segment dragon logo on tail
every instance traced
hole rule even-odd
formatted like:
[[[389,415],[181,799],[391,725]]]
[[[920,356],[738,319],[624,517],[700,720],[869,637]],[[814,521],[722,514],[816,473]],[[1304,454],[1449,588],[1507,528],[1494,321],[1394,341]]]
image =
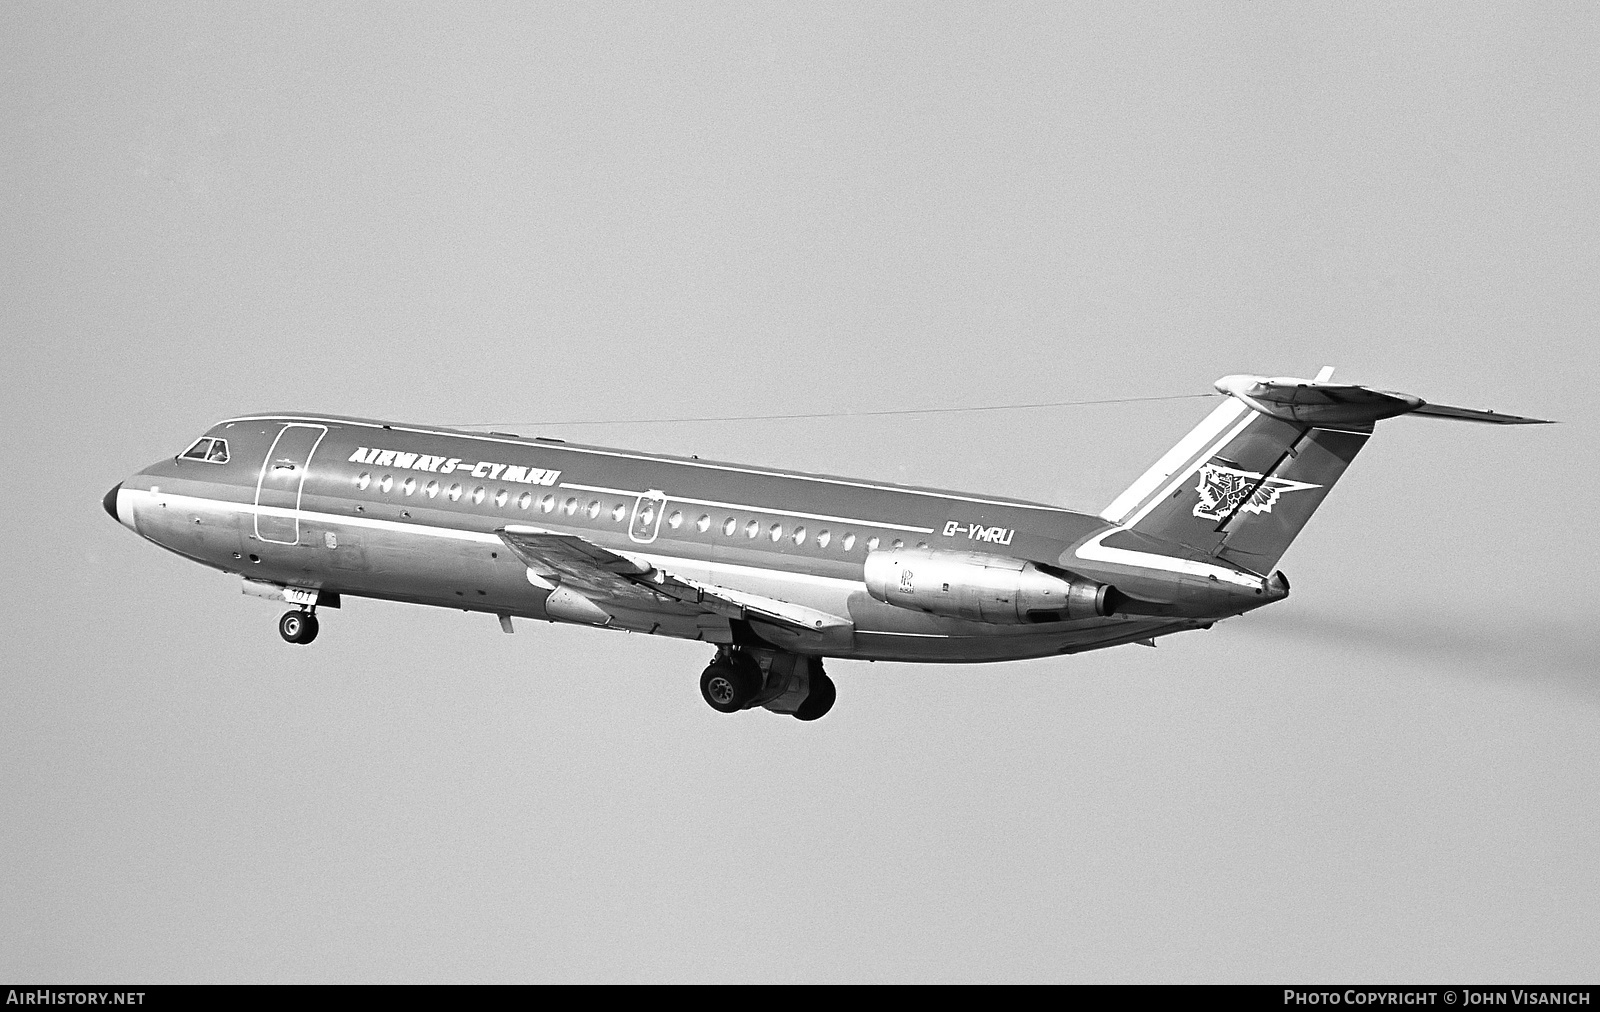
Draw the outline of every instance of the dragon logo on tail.
[[[1270,513],[1282,494],[1322,486],[1273,477],[1265,477],[1261,474],[1207,463],[1201,468],[1197,488],[1199,499],[1192,511],[1197,518],[1222,521],[1238,512],[1259,514]]]

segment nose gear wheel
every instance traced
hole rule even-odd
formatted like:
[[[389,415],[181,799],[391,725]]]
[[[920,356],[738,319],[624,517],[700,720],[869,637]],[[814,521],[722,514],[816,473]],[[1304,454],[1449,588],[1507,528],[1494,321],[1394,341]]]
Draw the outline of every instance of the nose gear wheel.
[[[308,644],[315,639],[319,630],[319,623],[315,615],[308,611],[295,610],[287,612],[278,621],[278,629],[281,636],[288,643],[300,645]]]

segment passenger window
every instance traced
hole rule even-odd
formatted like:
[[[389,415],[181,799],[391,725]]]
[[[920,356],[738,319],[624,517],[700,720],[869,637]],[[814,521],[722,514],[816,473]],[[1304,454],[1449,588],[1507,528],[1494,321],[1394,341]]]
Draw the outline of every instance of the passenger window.
[[[600,513],[601,505],[598,500],[593,500],[588,505],[586,509],[587,516],[591,519],[596,519]]]
[[[904,546],[903,540],[897,538],[892,543],[892,548],[896,550],[902,549]]]
[[[517,504],[519,509],[526,510],[531,506],[532,501],[532,497],[531,493],[524,492],[519,496]]]
[[[769,530],[769,535],[772,541],[776,543],[781,540],[784,532],[780,524],[772,524]]]
[[[702,515],[695,523],[696,528],[702,533],[708,530],[710,523],[709,515]]]
[[[385,475],[379,482],[379,486],[382,492],[386,493],[390,492],[393,486],[393,480],[391,475]]]
[[[416,486],[416,482],[414,478],[408,477],[402,484],[402,491],[404,495],[409,496],[414,493]]]
[[[722,531],[725,536],[732,536],[736,530],[737,524],[736,520],[730,517],[725,520],[722,526]]]
[[[553,495],[546,494],[540,501],[540,510],[545,513],[550,513],[554,507],[555,499]]]
[[[803,544],[806,539],[806,529],[803,525],[795,529],[792,536],[795,544],[799,545]]]
[[[856,536],[852,533],[847,533],[842,543],[842,547],[844,551],[848,552],[852,550],[856,540]]]
[[[503,507],[509,498],[509,494],[506,490],[502,489],[497,492],[494,498],[494,503],[496,507]]]
[[[452,501],[458,501],[462,494],[462,486],[458,483],[453,483],[447,491],[447,497]]]
[[[675,530],[679,528],[683,520],[682,513],[675,511],[668,519],[669,527]]]
[[[570,516],[575,515],[578,507],[578,500],[574,497],[570,497],[563,503],[563,512]]]
[[[425,494],[430,498],[436,497],[439,491],[439,485],[437,481],[430,480],[424,488]]]
[[[616,522],[621,522],[626,515],[626,510],[625,506],[621,504],[617,504],[613,508],[611,512],[612,519]],[[646,519],[644,522],[648,524],[650,520]]]
[[[824,528],[817,536],[817,543],[819,547],[826,548],[831,540],[831,535],[829,531]]]
[[[869,552],[876,551],[880,543],[880,539],[876,536],[872,536],[867,542],[866,547]]]
[[[753,539],[759,534],[759,523],[753,519],[747,522],[745,527],[746,537]]]
[[[485,496],[485,488],[479,485],[472,493],[471,498],[474,504],[481,504]]]
[[[362,472],[355,480],[355,486],[360,490],[365,490],[369,485],[371,481],[371,477],[369,472]]]

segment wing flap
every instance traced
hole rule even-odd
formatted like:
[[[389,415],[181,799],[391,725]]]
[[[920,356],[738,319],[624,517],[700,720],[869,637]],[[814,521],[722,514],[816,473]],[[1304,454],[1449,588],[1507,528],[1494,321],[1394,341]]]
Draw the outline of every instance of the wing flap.
[[[715,602],[717,607],[738,609],[745,613],[734,617],[748,618],[758,617],[771,622],[810,632],[831,632],[853,628],[853,621],[832,614],[805,606],[732,589],[683,579],[681,582],[694,586],[700,591],[702,603]]]

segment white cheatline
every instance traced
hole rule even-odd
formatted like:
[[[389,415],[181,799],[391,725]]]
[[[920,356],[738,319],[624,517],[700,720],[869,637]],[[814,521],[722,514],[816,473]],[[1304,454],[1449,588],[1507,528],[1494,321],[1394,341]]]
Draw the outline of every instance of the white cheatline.
[[[149,496],[154,503],[163,501],[176,505],[194,504],[244,514],[255,514],[335,524],[358,528],[404,532],[422,536],[491,544],[502,544],[495,534],[463,530],[418,523],[407,523],[370,518],[330,514],[282,507],[260,506],[253,504],[166,493],[141,492],[136,490],[122,490],[132,495]]]

